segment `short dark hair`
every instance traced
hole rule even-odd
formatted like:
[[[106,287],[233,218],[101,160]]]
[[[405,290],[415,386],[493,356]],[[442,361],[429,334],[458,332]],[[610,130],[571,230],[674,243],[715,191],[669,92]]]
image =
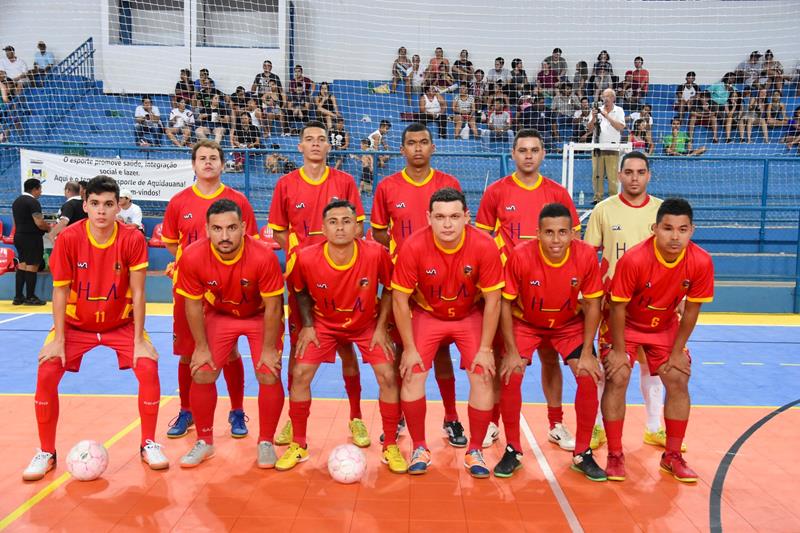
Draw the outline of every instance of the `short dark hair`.
[[[327,204],[324,208],[322,212],[323,220],[329,211],[333,209],[340,208],[347,208],[351,210],[354,215],[356,215],[356,209],[355,205],[346,199],[334,199]]]
[[[303,69],[302,65],[298,65],[300,64],[294,66],[295,71],[297,69],[299,69],[301,71],[303,71]]]
[[[696,73],[694,71],[690,71],[686,73],[686,77],[696,77]]]
[[[526,138],[535,138],[539,140],[542,147],[544,148],[545,143],[542,134],[538,130],[530,128],[523,128],[518,131],[515,136],[513,141],[512,148],[516,148],[519,139]]]
[[[269,60],[265,60],[262,65],[265,64],[273,65],[271,64],[273,63]]]
[[[541,225],[541,221],[546,218],[557,218],[564,217],[571,220],[572,218],[570,211],[566,206],[560,203],[548,203],[541,210],[538,219],[539,224]]]
[[[505,62],[503,57],[498,56],[498,57],[495,58],[496,63],[498,61],[505,63],[503,62]]]
[[[78,183],[81,189],[85,190],[88,185],[88,180],[79,180]]]
[[[206,212],[206,221],[208,222],[212,215],[220,214],[230,212],[235,212],[239,220],[242,220],[242,211],[240,206],[230,199],[220,199],[213,202]]]
[[[429,201],[429,211],[432,211],[433,204],[436,202],[452,202],[457,201],[461,202],[465,212],[467,208],[466,198],[463,192],[450,187],[445,187],[434,192]]]
[[[406,137],[408,133],[427,132],[429,140],[432,140],[432,136],[430,131],[428,127],[423,123],[418,122],[414,122],[405,128],[402,133],[401,138],[401,145],[403,145],[405,141]]]
[[[185,103],[185,101],[184,97],[180,96],[179,95],[176,99],[176,104],[183,102]]]
[[[218,151],[219,156],[221,161],[224,161],[224,152],[220,144],[214,141],[208,139],[204,139],[195,143],[192,147],[192,154],[191,159],[193,163],[196,159],[196,155],[200,148],[204,147],[213,149]]]
[[[70,181],[65,184],[64,190],[74,195],[80,193],[80,184],[74,181]]]
[[[384,120],[381,120],[379,126],[387,126],[391,127],[392,125],[390,121],[386,119],[382,119]]]
[[[563,53],[561,49],[558,47],[557,47],[553,49],[552,53],[559,53],[559,54]]]
[[[671,197],[663,201],[657,212],[656,219],[656,224],[659,224],[665,215],[670,215],[679,216],[684,215],[688,216],[690,222],[693,222],[693,210],[690,204],[686,199],[677,197]]]
[[[100,194],[108,192],[114,193],[115,198],[118,202],[119,198],[120,188],[116,181],[112,177],[105,175],[98,175],[91,179],[86,186],[85,193],[86,200],[92,194]]]
[[[24,182],[23,187],[24,192],[30,193],[31,191],[36,189],[41,188],[42,184],[40,180],[35,178],[29,178]]]
[[[328,133],[326,125],[320,121],[316,120],[310,120],[304,124],[300,132],[300,137],[301,141],[306,130],[313,128],[319,128],[325,132],[326,138]]]
[[[141,101],[143,104],[146,100],[150,100],[152,102],[151,96],[145,95],[143,96],[142,97]]]
[[[640,56],[636,56],[634,60],[634,61],[639,60],[643,62],[643,57]]]
[[[620,168],[624,168],[625,162],[630,159],[639,159],[645,162],[645,167],[646,165],[647,170],[650,170],[649,164],[649,160],[646,154],[642,152],[638,151],[633,151],[625,154],[621,159]],[[638,120],[643,120],[642,118]]]

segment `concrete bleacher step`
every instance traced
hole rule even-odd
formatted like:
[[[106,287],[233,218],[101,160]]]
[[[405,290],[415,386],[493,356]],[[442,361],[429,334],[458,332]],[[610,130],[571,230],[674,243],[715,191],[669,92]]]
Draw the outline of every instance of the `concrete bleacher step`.
[[[772,281],[786,281],[794,278],[796,271],[796,254],[784,253],[739,253],[711,252],[714,265],[716,279],[742,279]]]

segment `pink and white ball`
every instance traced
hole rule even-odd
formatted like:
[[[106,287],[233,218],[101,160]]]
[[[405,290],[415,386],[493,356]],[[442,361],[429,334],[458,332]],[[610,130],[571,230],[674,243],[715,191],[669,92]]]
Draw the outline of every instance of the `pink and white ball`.
[[[328,460],[328,469],[330,474],[335,481],[345,484],[350,484],[358,482],[363,476],[366,469],[366,458],[363,452],[359,448],[352,444],[344,444],[336,447],[331,451]]]
[[[100,477],[106,469],[108,465],[108,453],[105,447],[100,443],[90,440],[84,440],[77,443],[70,451],[66,459],[67,468],[71,475],[76,479],[82,481],[89,481],[94,480]]]

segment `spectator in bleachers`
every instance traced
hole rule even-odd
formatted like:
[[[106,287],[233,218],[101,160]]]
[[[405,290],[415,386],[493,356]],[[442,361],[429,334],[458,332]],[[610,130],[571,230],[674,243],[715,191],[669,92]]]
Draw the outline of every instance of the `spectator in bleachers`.
[[[769,90],[774,89],[782,91],[784,79],[784,70],[782,65],[779,61],[775,59],[772,51],[769,49],[765,51],[762,67],[762,77],[766,77],[766,88]]]
[[[389,120],[384,119],[380,122],[379,127],[368,136],[371,150],[376,151],[380,150],[387,151],[389,150],[389,146],[386,137],[392,125]],[[379,168],[384,168],[390,159],[390,156],[386,155],[378,155],[378,164]]]
[[[494,86],[493,92],[489,95],[487,105],[490,112],[494,110],[496,100],[497,101],[501,101],[503,109],[510,111],[511,107],[510,100],[505,90],[503,85],[498,82]],[[532,94],[533,90],[529,90],[526,94]]]
[[[494,62],[494,68],[488,72],[486,80],[490,84],[490,88],[492,88],[499,83],[504,87],[511,82],[511,75],[509,70],[504,67],[504,57],[497,57]]]
[[[685,83],[678,86],[676,92],[676,100],[674,106],[676,112],[679,119],[683,120],[684,114],[690,113],[697,97],[699,92],[699,88],[695,82],[695,78],[696,76],[694,71],[688,71],[685,78]]]
[[[580,109],[575,112],[573,117],[574,131],[574,140],[577,142],[590,142],[593,132],[587,128],[592,115],[588,97],[585,96],[580,98]]]
[[[596,74],[589,78],[589,85],[592,89],[594,101],[599,101],[604,91],[608,89],[614,90],[614,80],[612,75],[606,65],[600,64],[602,65],[597,66],[595,70]]]
[[[161,122],[159,107],[152,105],[151,99],[146,96],[143,97],[140,105],[136,107],[134,117],[135,115],[134,131],[136,144],[140,146],[160,146],[162,142],[163,126]]]
[[[271,132],[271,125],[273,121],[278,120],[280,129],[283,135],[289,135],[286,125],[284,111],[287,106],[287,100],[282,88],[277,83],[275,80],[269,80],[267,90],[261,97],[261,102],[262,116],[265,118],[263,126],[266,135],[269,136]]]
[[[15,50],[13,46],[9,45],[4,48],[5,53],[5,57],[0,60],[0,70],[5,71],[7,78],[12,81],[16,86],[17,94],[21,93],[24,87],[28,82],[28,66],[26,62],[15,55]]]
[[[219,96],[221,101],[224,103],[226,96],[223,92],[216,88],[214,82],[207,76],[200,79],[200,90],[196,94],[196,108],[204,107],[208,107],[210,104],[213,96]]]
[[[55,64],[55,59],[53,53],[47,50],[46,42],[40,40],[37,45],[37,50],[34,55],[34,66],[30,73],[34,85],[42,87],[44,78],[50,71]]]
[[[671,129],[671,134],[664,137],[663,142],[665,154],[672,156],[698,156],[702,154],[707,150],[703,146],[694,150],[691,137],[681,130],[681,121],[678,117],[672,118]]]
[[[268,173],[277,174],[286,174],[296,169],[296,165],[287,157],[277,153],[269,153],[265,159],[265,169]]]
[[[167,136],[173,144],[179,147],[191,145],[192,137],[192,129],[195,124],[195,118],[192,110],[187,107],[186,100],[182,97],[178,97],[176,103],[176,107],[171,110],[166,131]],[[179,142],[177,138],[177,134],[181,134],[182,138]]]
[[[435,86],[437,90],[441,95],[456,90],[458,85],[447,70],[444,64],[440,63],[438,67],[438,71],[435,76],[430,82],[431,84]]]
[[[726,137],[726,143],[733,143],[732,130],[735,124],[739,132],[739,140],[744,143],[745,137],[745,122],[743,118],[742,96],[734,87],[729,94],[727,103],[724,109],[724,125]]]
[[[398,83],[402,81],[406,87],[406,92],[408,92],[410,80],[409,76],[412,70],[412,63],[407,54],[407,50],[405,46],[398,48],[398,55],[395,59],[392,65],[392,71],[391,94],[396,92]]]
[[[9,104],[16,93],[16,86],[7,76],[4,70],[0,69],[0,96],[2,104]]]
[[[644,120],[645,126],[648,130],[652,130],[653,121],[652,110],[652,106],[649,104],[643,104],[640,110],[635,112],[631,113],[629,117],[630,129],[633,130],[635,122],[640,119]]]
[[[237,125],[237,119],[246,108],[247,96],[244,86],[237,86],[234,92],[225,96],[225,102],[231,113],[231,122],[230,126],[231,130],[235,129]]]
[[[439,137],[443,139],[447,137],[447,124],[446,103],[442,95],[437,92],[435,87],[429,84],[425,86],[424,91],[419,100],[419,122],[427,124],[432,122],[437,124]]]
[[[196,100],[196,93],[193,82],[191,78],[191,73],[190,69],[181,69],[179,81],[176,83],[172,101],[173,107],[177,107],[177,102],[178,98],[183,98],[187,104],[195,107],[199,106]]]
[[[709,86],[708,90],[710,93],[712,102],[715,107],[718,114],[726,107],[732,91],[735,90],[733,83],[736,75],[732,72],[727,72],[720,81]]]
[[[476,118],[480,118],[482,114],[484,118],[488,111],[488,98],[489,94],[488,89],[488,83],[485,77],[485,72],[481,69],[476,69],[474,75],[474,79],[470,86],[470,93],[473,97],[475,101],[476,113]]]
[[[474,138],[478,139],[478,132],[476,124],[476,115],[475,98],[469,92],[469,88],[467,84],[459,84],[459,95],[453,101],[452,110],[455,128],[454,130],[456,138],[460,135],[464,127],[468,127],[472,132]]]
[[[215,82],[210,76],[209,69],[204,68],[199,71],[199,78],[194,81],[195,90],[199,92],[202,88],[204,84],[204,81],[209,81],[208,85],[215,88]]]
[[[331,94],[329,90],[329,86],[328,82],[320,82],[319,91],[315,101],[317,119],[325,122],[328,130],[332,129],[334,121],[340,115],[335,95]]]
[[[540,132],[547,139],[546,144],[550,144],[550,137],[552,125],[552,113],[546,109],[544,98],[536,94],[525,93],[519,100],[516,110],[516,114],[514,118],[514,128],[518,131],[522,129],[534,129]]]
[[[793,115],[788,124],[787,131],[781,142],[783,142],[790,151],[793,148],[800,148],[800,107],[796,107],[794,111]]]
[[[588,65],[585,61],[579,61],[576,65],[576,69],[573,78],[572,87],[574,94],[580,97],[586,96],[588,83],[589,80]]]
[[[271,60],[265,60],[262,64],[262,72],[259,72],[255,77],[251,87],[251,92],[256,94],[258,98],[260,98],[269,91],[269,85],[270,81],[274,81],[279,88],[282,88],[280,77],[272,71],[273,66]]]
[[[643,68],[643,57],[637,56],[634,60],[634,69],[626,72],[625,77],[625,81],[623,91],[626,92],[630,91],[628,98],[628,102],[632,107],[632,109],[638,109],[641,101],[647,96],[649,88],[649,71]]]
[[[290,84],[290,90],[287,102],[287,124],[290,129],[290,134],[298,134],[301,126],[311,119],[311,110],[312,110],[310,98],[307,92],[303,89],[304,85],[299,83],[297,84]]]
[[[361,165],[361,177],[359,181],[359,192],[363,194],[371,194],[373,190],[374,170],[374,164],[373,155],[366,153],[357,155],[350,154],[350,158],[357,160]],[[360,146],[361,150],[366,151],[372,150],[370,139],[362,139],[360,142]]]
[[[500,99],[496,99],[492,110],[489,115],[487,124],[489,129],[491,142],[498,143],[505,143],[508,139],[512,124],[510,112],[504,108]]]
[[[552,121],[551,128],[554,141],[559,142],[561,139],[560,132],[562,128],[571,128],[575,111],[580,108],[580,99],[573,95],[570,86],[568,82],[560,82],[557,87],[557,91],[551,102],[551,111]],[[567,138],[571,138],[572,134],[568,131]]]
[[[568,67],[566,59],[562,55],[562,50],[559,48],[554,48],[550,56],[546,57],[543,61],[549,65],[551,69],[560,81],[566,81],[568,78]]]
[[[196,135],[199,140],[207,139],[210,135],[214,135],[214,141],[220,144],[230,126],[229,110],[224,106],[220,94],[215,94],[211,96],[208,105],[200,108],[197,117],[199,124],[196,130]]]
[[[263,114],[259,106],[255,95],[250,95],[247,99],[247,103],[244,112],[248,114],[250,118],[250,124],[259,129],[259,130],[265,137],[269,137],[269,128],[266,126]]]
[[[592,76],[598,76],[601,66],[607,74],[613,76],[613,67],[610,61],[610,56],[606,50],[602,50],[598,55],[597,60],[594,64],[592,70]]]
[[[330,149],[329,155],[329,164],[337,169],[341,169],[343,162],[343,157],[340,152],[349,149],[350,139],[349,133],[345,130],[345,122],[343,117],[339,116],[336,121],[335,127],[328,130]]]
[[[419,55],[416,54],[412,56],[412,68],[409,76],[410,80],[410,84],[406,84],[406,97],[407,103],[410,107],[412,104],[411,93],[417,94],[421,94],[424,92],[425,78],[425,71],[421,69],[421,59]]]
[[[457,60],[453,62],[452,68],[451,72],[456,81],[461,85],[468,85],[473,82],[474,73],[475,71],[472,62],[468,59],[469,55],[468,50],[462,49]]]
[[[640,118],[634,122],[634,125],[630,137],[630,141],[634,150],[645,152],[648,155],[652,155],[654,151],[654,142],[653,144],[651,129],[648,128],[646,120]]]
[[[740,62],[735,71],[736,77],[736,83],[743,83],[748,88],[753,88],[758,82],[761,76],[762,68],[761,54],[757,51],[753,51],[747,60]]]
[[[781,100],[782,92],[776,89],[772,91],[770,100],[766,108],[766,117],[767,127],[780,130],[790,123],[786,111],[785,105]]]
[[[555,92],[559,77],[551,70],[549,63],[545,62],[541,62],[541,70],[537,73],[536,84],[540,95],[547,99],[552,98]]]
[[[744,112],[743,117],[745,124],[746,138],[745,143],[752,143],[752,131],[753,127],[756,123],[760,126],[763,136],[765,142],[769,142],[768,128],[766,118],[766,90],[758,90],[750,88],[745,88],[743,96],[742,104]]]
[[[441,47],[437,47],[434,53],[434,57],[429,60],[429,63],[425,71],[427,81],[434,79],[439,71],[439,66],[443,64],[445,67],[446,72],[450,73],[450,62],[444,55],[443,49]]]
[[[513,58],[511,65],[511,77],[508,91],[510,95],[510,97],[516,100],[523,94],[525,87],[528,83],[528,77],[523,65],[522,59],[518,58]]]
[[[239,116],[236,127],[232,129],[231,140],[231,144],[234,149],[253,148],[260,148],[260,129],[256,126],[250,123],[250,115],[246,112],[242,112]],[[234,169],[237,173],[243,171],[245,157],[245,153],[241,152],[234,152]]]
[[[294,68],[294,76],[290,81],[290,93],[293,89],[295,93],[304,93],[309,99],[313,96],[316,89],[316,85],[314,81],[304,75],[303,67],[297,64]]]
[[[718,130],[718,124],[717,107],[712,103],[710,92],[706,90],[701,91],[692,108],[690,116],[688,131],[689,136],[693,141],[694,135],[694,130],[696,126],[706,127],[711,129],[713,134],[712,143],[719,143]]]
[[[139,206],[132,202],[132,194],[130,190],[126,189],[122,189],[119,194],[119,202],[120,210],[117,215],[117,220],[123,223],[136,226],[140,231],[144,231],[143,222],[143,216],[141,208]]]
[[[602,106],[593,108],[588,126],[589,130],[593,131],[593,142],[605,144],[612,143],[621,143],[621,133],[625,127],[625,114],[623,109],[615,104],[616,96],[614,89],[608,88],[602,94]],[[593,151],[592,158],[593,192],[594,192],[593,203],[595,204],[602,200],[604,195],[604,179],[608,179],[608,196],[615,196],[618,191],[618,176],[619,150],[598,149]]]

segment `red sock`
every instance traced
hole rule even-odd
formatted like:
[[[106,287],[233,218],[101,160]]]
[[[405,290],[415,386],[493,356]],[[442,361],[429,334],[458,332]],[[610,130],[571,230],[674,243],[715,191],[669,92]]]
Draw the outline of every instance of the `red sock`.
[[[492,415],[492,409],[485,410],[481,410],[468,405],[468,415],[470,430],[470,438],[468,450],[481,450],[483,441],[487,432],[488,426],[491,421]]]
[[[361,392],[360,374],[352,375],[353,376],[343,375],[345,385],[345,389],[349,400],[350,412],[350,420],[357,418],[361,419],[362,415],[360,407]]]
[[[138,400],[138,405],[141,423],[141,446],[144,446],[147,440],[155,441],[155,435],[160,399],[160,384],[158,372],[157,362],[150,359],[142,358],[137,361],[134,371],[139,383]]]
[[[180,400],[181,410],[187,411],[191,411],[190,395],[190,391],[192,383],[191,368],[189,363],[185,363],[179,362],[178,369],[178,389]]]
[[[401,401],[401,408],[406,417],[407,426],[412,440],[413,449],[420,447],[427,448],[425,435],[426,399],[425,396],[415,401]]]
[[[396,444],[396,433],[401,411],[399,402],[391,403],[379,400],[379,407],[382,420],[382,424],[384,436],[384,442],[383,449],[386,449],[390,445]]]
[[[563,411],[562,406],[554,407],[547,406],[548,418],[550,429],[553,429],[557,423],[563,423]]]
[[[435,377],[440,391],[445,412],[445,422],[449,422],[458,421],[458,414],[456,408],[455,376],[451,376],[446,378]]]
[[[609,420],[604,417],[603,422],[606,433],[609,453],[622,453],[622,438],[624,419],[614,420]]]
[[[230,398],[231,410],[243,410],[244,384],[244,369],[241,357],[239,357],[233,361],[228,362],[223,368],[223,372]]]
[[[208,444],[213,444],[213,426],[214,414],[217,402],[217,392],[216,383],[200,384],[193,382],[191,387],[190,398],[197,435],[198,440],[203,440]]]
[[[59,405],[58,386],[65,371],[60,362],[47,362],[38,367],[37,383],[34,403],[40,441],[40,447],[43,452],[55,453],[55,438],[59,412]]]
[[[290,397],[289,406],[289,415],[292,423],[293,435],[293,441],[303,447],[307,447],[306,429],[307,431],[307,423],[310,413],[311,400],[305,401],[293,401]]]
[[[686,430],[688,424],[688,420],[665,419],[665,427],[667,436],[665,449],[667,453],[673,453],[680,454],[682,443],[684,439]]]
[[[276,428],[280,418],[284,403],[284,392],[282,384],[280,381],[272,384],[260,384],[258,397],[259,415],[259,441],[273,442]]]
[[[492,421],[495,425],[499,425],[500,419],[500,403],[499,398],[494,405],[493,407],[492,414],[492,418],[491,423]]]
[[[510,374],[509,384],[502,383],[501,387],[500,403],[507,444],[512,446],[516,451],[522,451],[520,435],[520,414],[522,402],[521,395],[521,386],[524,374],[514,372]]]
[[[574,454],[579,454],[585,452],[590,446],[591,437],[599,403],[597,392],[597,386],[591,377],[587,376],[576,376],[577,386],[575,398],[575,407],[577,423],[576,434],[576,443]]]

